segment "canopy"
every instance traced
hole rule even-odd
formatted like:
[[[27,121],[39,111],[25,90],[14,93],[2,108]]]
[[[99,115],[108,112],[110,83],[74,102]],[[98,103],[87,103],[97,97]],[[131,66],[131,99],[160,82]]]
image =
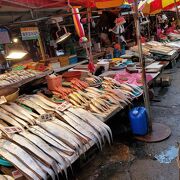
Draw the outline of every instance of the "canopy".
[[[55,8],[67,6],[67,0],[0,0],[0,3],[6,5],[16,7],[28,8],[32,9],[43,8]],[[80,5],[84,7],[90,7],[105,8],[116,7],[121,5],[124,1],[125,0],[69,0],[71,5]]]
[[[150,3],[146,3],[143,9],[143,13],[146,14],[154,14],[158,13],[163,10],[168,10],[174,7],[175,5],[174,0],[154,0],[154,1]],[[180,0],[176,0],[176,6],[180,5]]]

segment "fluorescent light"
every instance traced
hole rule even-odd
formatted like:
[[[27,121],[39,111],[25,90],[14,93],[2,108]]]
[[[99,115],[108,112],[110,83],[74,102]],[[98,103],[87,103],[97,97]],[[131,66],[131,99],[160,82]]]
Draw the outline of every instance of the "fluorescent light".
[[[56,44],[60,43],[64,41],[69,37],[70,37],[71,33],[68,32],[63,35],[57,38],[59,39],[56,40]]]
[[[24,51],[11,51],[8,55],[7,57],[6,55],[6,59],[21,59],[28,53]]]
[[[16,43],[18,42],[18,38],[13,38],[13,42]]]

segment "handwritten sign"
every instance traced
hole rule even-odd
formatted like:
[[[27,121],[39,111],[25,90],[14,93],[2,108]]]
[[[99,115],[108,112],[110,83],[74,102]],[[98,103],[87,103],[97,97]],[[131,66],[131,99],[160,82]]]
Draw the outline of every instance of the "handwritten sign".
[[[14,170],[16,171],[12,171],[12,176],[15,178],[13,179],[17,179],[23,176],[19,170]]]
[[[53,120],[54,114],[52,113],[48,113],[40,115],[39,120],[39,121],[44,122]]]
[[[4,132],[8,134],[12,134],[22,132],[23,131],[22,128],[14,126],[9,126],[11,127],[3,127]]]
[[[22,41],[23,40],[29,40],[38,39],[39,37],[39,31],[37,27],[27,27],[19,29],[21,30]]]
[[[64,111],[72,106],[69,102],[66,101],[62,103],[63,104],[57,105],[59,106],[55,109],[62,112]]]

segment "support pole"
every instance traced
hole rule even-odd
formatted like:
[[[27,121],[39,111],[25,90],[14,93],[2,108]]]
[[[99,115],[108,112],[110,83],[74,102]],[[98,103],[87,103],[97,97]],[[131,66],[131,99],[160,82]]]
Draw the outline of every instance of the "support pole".
[[[42,41],[42,40],[39,32],[38,44],[39,43],[40,50],[42,57],[43,62],[45,63],[46,59],[45,57],[45,53]]]
[[[180,26],[179,13],[179,11],[177,5],[176,0],[174,0],[174,4],[176,11],[177,25]]]
[[[39,36],[38,41],[39,45],[42,58],[42,59],[45,64],[45,60],[46,61],[44,48],[41,37],[40,33],[39,31]],[[34,19],[34,14],[32,8],[30,11],[32,19]],[[35,24],[37,27],[38,29],[38,25],[36,22]]]
[[[145,61],[143,57],[142,48],[142,46],[140,38],[140,28],[139,19],[138,8],[138,4],[137,0],[134,0],[135,6],[134,4],[135,16],[134,14],[136,29],[136,33],[138,48],[139,54],[139,58],[142,69],[142,78],[143,86],[144,94],[143,92],[144,97],[144,101],[145,107],[147,111],[148,121],[149,128],[149,132],[153,131],[152,130],[152,121],[150,105],[149,98],[148,88],[146,78],[145,65]]]
[[[90,57],[88,58],[92,59],[92,54],[91,41],[91,9],[89,8],[87,9],[88,13],[88,32],[89,46],[89,53]]]

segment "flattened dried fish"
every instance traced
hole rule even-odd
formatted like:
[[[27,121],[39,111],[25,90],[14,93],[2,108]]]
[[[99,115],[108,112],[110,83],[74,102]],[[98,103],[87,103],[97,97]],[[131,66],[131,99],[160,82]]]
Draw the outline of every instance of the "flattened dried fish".
[[[31,127],[39,131],[52,139],[58,143],[61,147],[62,148],[66,151],[71,153],[68,153],[69,156],[70,154],[70,156],[75,153],[75,151],[64,143],[64,142],[60,140],[50,133],[44,129],[39,126],[35,126]]]
[[[48,173],[46,174],[49,174],[52,179],[52,180],[56,180],[55,174],[52,169],[43,164],[42,162],[34,158],[33,158],[40,167],[46,172]]]
[[[48,110],[53,111],[54,109],[48,106],[38,98],[34,97],[36,96],[31,96],[30,95],[29,100],[33,102],[45,110]]]
[[[1,139],[0,142],[1,147],[5,149],[12,154],[18,158],[27,166],[36,174],[42,178],[45,179],[47,179],[47,175],[43,172],[40,166],[38,165],[37,164],[31,156],[25,151],[17,145],[7,140]]]
[[[41,107],[37,105],[33,102],[27,99],[24,99],[20,101],[21,103],[33,109],[39,113],[40,114],[44,114],[47,112],[45,111],[41,108]]]
[[[34,96],[38,98],[47,105],[53,108],[56,108],[57,106],[57,104],[49,100],[41,94],[40,93],[35,95]]]
[[[61,166],[63,169],[66,175],[67,173],[67,165],[63,158],[55,151],[50,147],[47,143],[37,136],[28,132],[21,132],[23,133],[19,133],[33,143],[37,146],[52,158],[58,162]]]
[[[1,105],[2,108],[9,112],[22,119],[30,123],[31,122],[27,117],[20,113],[10,106],[3,104],[5,105]]]
[[[34,173],[25,165],[20,160],[10,153],[4,149],[2,148],[0,148],[0,155],[4,157],[4,158],[10,162],[22,172],[24,176],[25,176],[29,179],[36,180],[40,180],[40,178]]]
[[[16,104],[17,103],[10,103],[11,107],[13,108],[24,115],[28,117],[28,119],[30,119],[33,123],[34,121],[33,115],[32,117],[30,114],[31,113],[27,113],[27,110],[22,107],[21,106]],[[28,112],[29,112],[29,111],[28,111]]]
[[[44,134],[40,131],[32,127],[28,129],[29,131],[36,135],[40,137],[45,141],[51,145],[57,148],[61,151],[62,151],[66,154],[70,156],[75,152],[69,150],[69,151],[61,145],[56,141],[45,134]]]
[[[14,126],[20,127],[20,128],[24,129],[21,124],[20,124],[16,121],[7,115],[1,112],[0,115],[0,119],[1,119],[8,123],[9,124],[10,124]]]
[[[47,121],[47,122],[40,123],[39,125],[46,130],[58,138],[73,149],[74,149],[78,150],[79,153],[79,147],[80,145],[81,147],[81,142],[78,140],[76,136],[65,129],[58,125]]]
[[[5,110],[1,108],[0,107],[0,112],[6,114],[7,115],[22,125],[23,127],[27,127],[28,128],[29,127],[27,123],[23,120],[19,118]]]
[[[73,127],[82,134],[89,138],[96,144],[97,144],[98,148],[102,149],[102,147],[101,140],[98,145],[98,140],[96,136],[88,131],[85,131],[87,130],[74,121],[69,117],[66,115],[62,115],[63,118]]]

